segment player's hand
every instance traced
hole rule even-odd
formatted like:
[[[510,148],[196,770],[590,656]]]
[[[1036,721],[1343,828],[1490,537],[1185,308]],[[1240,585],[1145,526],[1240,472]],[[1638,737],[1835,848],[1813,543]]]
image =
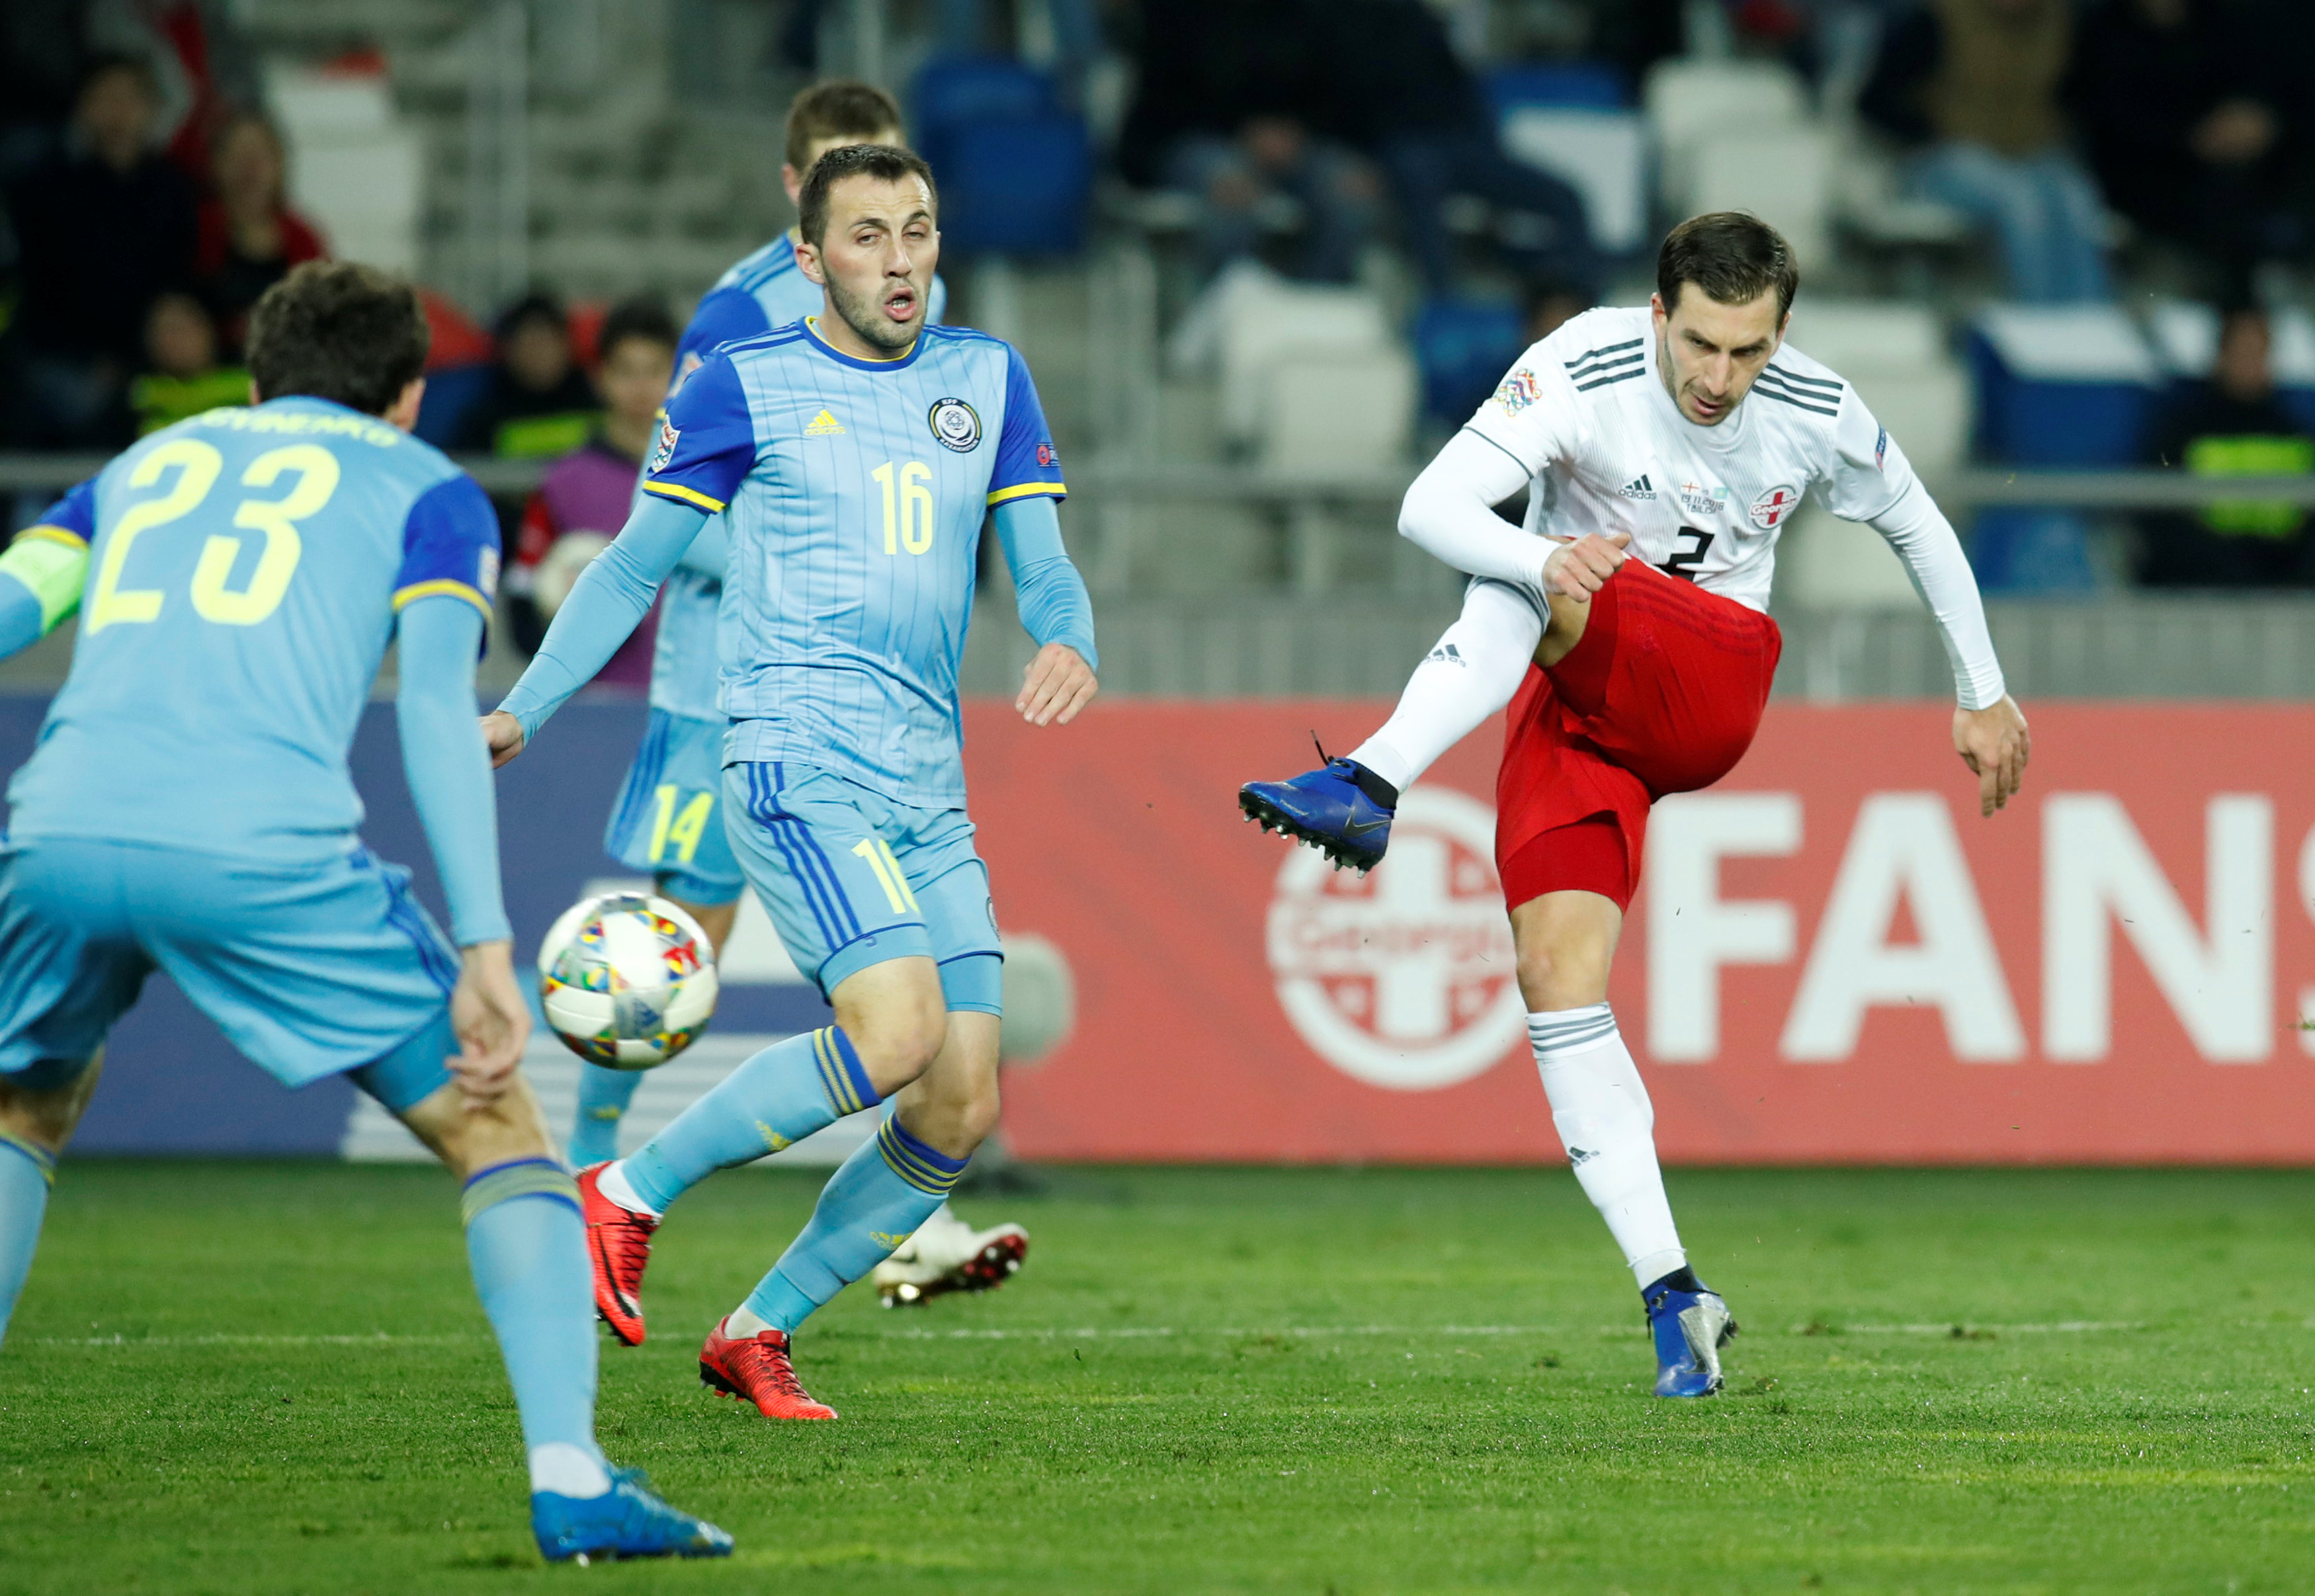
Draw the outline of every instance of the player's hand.
[[[1579,539],[1560,545],[1548,554],[1543,565],[1542,585],[1547,594],[1559,594],[1580,602],[1587,601],[1627,560],[1631,534],[1619,531],[1606,535],[1588,534]]]
[[[504,711],[494,711],[482,717],[481,728],[494,769],[504,767],[523,751],[527,740],[519,720]]]
[[[462,950],[462,971],[451,998],[452,1027],[464,1051],[447,1064],[469,1111],[493,1104],[511,1088],[531,1030],[531,1017],[513,973],[510,942],[498,941],[475,944]]]
[[[1957,753],[1979,780],[1982,815],[1990,819],[2019,791],[2030,756],[2030,739],[2026,718],[2013,699],[2006,696],[1995,705],[1981,710],[1956,709],[1953,723],[1953,741]]]
[[[1032,724],[1069,723],[1083,707],[1093,700],[1099,687],[1093,669],[1072,647],[1057,643],[1045,645],[1028,667],[1016,707]]]

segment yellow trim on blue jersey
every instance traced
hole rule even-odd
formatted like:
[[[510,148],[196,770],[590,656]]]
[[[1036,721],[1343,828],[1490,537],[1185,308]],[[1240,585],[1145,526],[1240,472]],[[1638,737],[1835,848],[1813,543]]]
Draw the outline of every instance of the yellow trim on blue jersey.
[[[1067,497],[1068,491],[1064,483],[1033,482],[1019,484],[988,493],[986,502],[990,507],[1015,500],[1032,496]]]
[[[679,483],[645,482],[641,484],[642,491],[687,501],[707,510],[710,513],[722,513],[726,508],[726,503]]]
[[[408,604],[422,598],[439,595],[461,598],[475,605],[487,619],[492,616],[492,606],[480,590],[466,583],[449,579],[435,579],[408,586],[396,591],[393,598],[393,608],[397,613]]]
[[[41,523],[26,528],[17,535],[17,540],[36,539],[58,543],[76,550],[84,550],[89,546],[87,539],[67,528],[50,524]]]

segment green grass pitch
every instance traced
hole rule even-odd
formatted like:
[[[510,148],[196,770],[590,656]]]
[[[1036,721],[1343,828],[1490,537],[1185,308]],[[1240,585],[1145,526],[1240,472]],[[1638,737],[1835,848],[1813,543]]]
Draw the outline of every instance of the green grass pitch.
[[[1636,1294],[1566,1171],[1062,1172],[1045,1198],[962,1202],[969,1218],[1024,1219],[1036,1242],[1024,1275],[991,1297],[891,1313],[856,1289],[801,1337],[802,1372],[841,1422],[776,1427],[697,1387],[692,1358],[704,1326],[741,1295],[806,1213],[816,1183],[787,1175],[732,1175],[690,1195],[664,1229],[648,1288],[652,1341],[603,1355],[603,1438],[613,1454],[738,1536],[732,1563],[545,1569],[529,1544],[512,1405],[466,1280],[450,1183],[425,1169],[85,1162],[65,1165],[40,1258],[0,1362],[0,1592],[456,1592],[532,1590],[847,1592],[2297,1592],[2315,1588],[2315,1282],[2310,1270],[2315,1174],[1674,1172],[1671,1183],[1696,1260],[1745,1323],[1721,1400],[1653,1402]]]

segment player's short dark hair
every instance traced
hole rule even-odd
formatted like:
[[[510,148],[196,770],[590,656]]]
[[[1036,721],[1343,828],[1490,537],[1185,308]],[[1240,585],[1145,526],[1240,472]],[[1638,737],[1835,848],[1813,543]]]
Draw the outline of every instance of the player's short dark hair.
[[[663,302],[644,295],[625,300],[611,307],[602,321],[596,341],[597,360],[607,360],[617,344],[632,339],[658,344],[671,351],[679,342],[679,329]]]
[[[245,361],[260,394],[267,400],[301,395],[330,400],[370,415],[383,414],[423,369],[430,336],[417,295],[406,281],[376,269],[350,262],[314,261],[297,266],[265,292],[250,314]]]
[[[901,110],[891,95],[881,88],[858,80],[837,79],[812,84],[799,92],[791,102],[785,121],[784,155],[787,164],[803,174],[812,163],[812,146],[834,137],[867,141],[903,129]]]
[[[1747,211],[1720,211],[1696,216],[1672,228],[1660,249],[1656,288],[1668,314],[1677,307],[1682,284],[1693,283],[1713,300],[1728,305],[1745,305],[1773,288],[1778,295],[1779,324],[1788,315],[1799,285],[1798,269],[1789,244],[1775,228]]]
[[[937,191],[930,165],[916,153],[891,146],[856,145],[834,148],[814,164],[802,188],[799,201],[801,236],[818,247],[826,232],[831,191],[838,182],[853,176],[867,176],[888,183],[912,177],[921,180],[936,215]]]

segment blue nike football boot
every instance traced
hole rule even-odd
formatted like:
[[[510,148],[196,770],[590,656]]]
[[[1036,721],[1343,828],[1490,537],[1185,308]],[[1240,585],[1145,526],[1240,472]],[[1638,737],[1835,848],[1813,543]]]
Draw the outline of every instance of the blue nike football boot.
[[[716,1526],[676,1509],[652,1493],[641,1470],[613,1468],[611,1491],[597,1497],[573,1498],[549,1492],[535,1492],[530,1499],[534,1532],[543,1557],[551,1562],[659,1556],[723,1557],[732,1552],[732,1537]]]
[[[1253,782],[1240,787],[1239,806],[1246,816],[1268,830],[1274,829],[1321,849],[1338,868],[1353,867],[1363,874],[1379,863],[1384,856],[1398,796],[1396,789],[1372,772],[1348,759],[1327,758],[1322,767],[1283,782]]]
[[[1725,1301],[1685,1267],[1650,1284],[1642,1293],[1660,1369],[1653,1392],[1659,1397],[1699,1397],[1715,1395],[1723,1385],[1718,1350],[1739,1332]]]

